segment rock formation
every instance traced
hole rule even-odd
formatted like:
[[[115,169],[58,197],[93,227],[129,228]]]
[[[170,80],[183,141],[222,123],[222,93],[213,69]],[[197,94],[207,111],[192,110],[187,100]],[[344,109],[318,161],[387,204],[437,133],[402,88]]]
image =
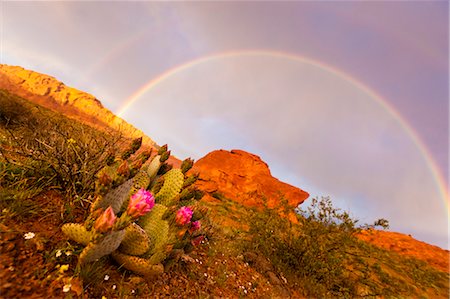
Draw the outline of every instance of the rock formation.
[[[257,156],[241,150],[235,150],[229,151],[221,150],[217,150],[208,154],[195,163],[192,172],[199,172],[200,176],[196,186],[207,193],[206,199],[213,200],[212,195],[218,197],[222,196],[241,203],[246,206],[255,207],[262,207],[265,203],[269,207],[274,207],[284,198],[293,209],[307,199],[310,194],[298,188],[282,182],[272,176],[269,169],[268,165]]]
[[[427,263],[438,270],[450,273],[450,254],[448,250],[445,250],[433,245],[428,244],[417,240],[410,236],[395,232],[382,231],[370,229],[372,230],[363,230],[358,236],[359,239],[368,242],[385,249],[396,252],[402,255],[414,257]]]

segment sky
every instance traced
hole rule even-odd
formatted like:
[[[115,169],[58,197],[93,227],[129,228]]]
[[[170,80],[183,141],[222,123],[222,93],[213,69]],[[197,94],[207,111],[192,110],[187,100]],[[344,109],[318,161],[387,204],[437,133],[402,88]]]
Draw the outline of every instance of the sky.
[[[0,62],[6,64],[17,65],[53,76],[70,86],[90,93],[99,99],[103,105],[143,131],[159,144],[168,143],[174,154],[181,159],[189,156],[198,159],[215,149],[243,149],[258,155],[269,164],[273,176],[309,192],[312,197],[330,196],[336,206],[347,210],[362,223],[385,217],[390,221],[391,229],[448,249],[448,188],[449,166],[449,5],[447,1],[388,1],[210,2],[83,2],[79,1],[37,2],[1,1],[0,6]]]

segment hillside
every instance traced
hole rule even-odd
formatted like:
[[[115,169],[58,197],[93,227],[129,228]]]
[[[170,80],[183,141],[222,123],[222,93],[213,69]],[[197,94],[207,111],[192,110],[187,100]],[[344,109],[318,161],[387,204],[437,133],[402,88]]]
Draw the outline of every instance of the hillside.
[[[82,122],[99,129],[111,128],[131,138],[144,137],[143,143],[154,146],[154,142],[142,132],[115,115],[103,106],[101,102],[93,96],[87,93],[68,86],[52,77],[47,75],[27,70],[18,66],[12,66],[0,64],[0,88],[18,96],[25,98],[44,107],[51,109]]]
[[[117,154],[129,147],[132,137],[140,137],[140,131],[131,127],[104,108],[94,97],[67,87],[53,78],[16,67],[1,66],[0,71],[0,250],[0,297],[5,298],[79,297],[84,298],[174,297],[223,298],[248,297],[252,298],[357,297],[381,298],[386,297],[449,298],[449,252],[398,233],[373,230],[360,230],[345,214],[335,213],[330,202],[322,201],[301,217],[292,210],[308,198],[308,192],[282,182],[272,176],[268,165],[256,155],[239,150],[211,152],[196,162],[185,178],[200,174],[193,187],[204,192],[203,198],[195,204],[205,215],[202,226],[204,242],[188,255],[184,255],[175,265],[166,264],[165,274],[147,280],[125,269],[108,256],[80,269],[76,267],[83,246],[69,240],[60,229],[67,222],[80,223],[88,217],[94,198],[98,192],[99,173],[111,153]],[[135,162],[152,147],[150,160],[155,158],[158,146],[146,137],[141,148],[130,158],[130,167],[141,167],[142,163]],[[158,179],[172,167],[177,168],[182,162],[171,157],[161,168],[167,168],[157,174]],[[64,293],[64,287],[71,284],[70,290]],[[119,127],[128,129],[118,134]],[[159,190],[155,183],[150,190]]]

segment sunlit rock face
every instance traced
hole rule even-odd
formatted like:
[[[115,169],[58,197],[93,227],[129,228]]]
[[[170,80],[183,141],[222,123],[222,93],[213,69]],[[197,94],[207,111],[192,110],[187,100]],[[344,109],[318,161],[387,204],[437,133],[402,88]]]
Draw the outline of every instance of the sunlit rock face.
[[[402,254],[402,255],[411,256],[424,261],[436,269],[449,273],[450,271],[450,252],[433,245],[428,244],[417,240],[408,235],[395,232],[372,230],[363,230],[358,236],[358,238],[382,248]]]
[[[0,65],[0,89],[4,89],[12,93],[37,103],[47,108],[53,109],[66,115],[98,128],[112,128],[116,130],[120,130],[124,135],[132,138],[144,136],[143,139],[144,143],[153,145],[155,143],[142,132],[115,115],[109,110],[105,108],[97,98],[85,92],[67,86],[53,77],[28,70],[18,66]]]
[[[269,169],[268,165],[257,156],[241,150],[235,150],[229,151],[221,150],[217,150],[208,154],[195,163],[192,171],[201,173],[197,184],[199,188],[207,193],[206,199],[215,200],[210,196],[215,193],[241,203],[246,206],[257,207],[263,207],[265,203],[269,207],[276,207],[284,198],[293,209],[308,198],[309,194],[298,188],[282,182],[272,176]]]

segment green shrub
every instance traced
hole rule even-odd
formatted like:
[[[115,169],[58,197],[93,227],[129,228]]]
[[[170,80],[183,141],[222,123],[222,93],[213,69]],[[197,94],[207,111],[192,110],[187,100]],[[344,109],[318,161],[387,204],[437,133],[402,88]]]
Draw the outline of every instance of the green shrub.
[[[280,207],[273,209],[266,209],[262,212],[255,212],[250,218],[250,230],[243,243],[243,250],[247,252],[251,251],[268,258],[276,270],[285,274],[289,282],[295,285],[300,285],[306,296],[311,297],[327,298],[342,297],[346,298],[387,296],[388,297],[417,296],[416,289],[410,285],[431,288],[438,284],[440,288],[445,288],[448,275],[431,268],[423,262],[384,250],[359,240],[355,235],[362,229],[356,226],[357,221],[351,218],[348,213],[334,208],[329,198],[320,199],[313,199],[311,205],[304,210],[298,209],[298,224],[293,223],[276,212]],[[385,226],[389,224],[383,219],[374,223],[371,227],[378,224]],[[288,209],[285,205],[282,209]]]

